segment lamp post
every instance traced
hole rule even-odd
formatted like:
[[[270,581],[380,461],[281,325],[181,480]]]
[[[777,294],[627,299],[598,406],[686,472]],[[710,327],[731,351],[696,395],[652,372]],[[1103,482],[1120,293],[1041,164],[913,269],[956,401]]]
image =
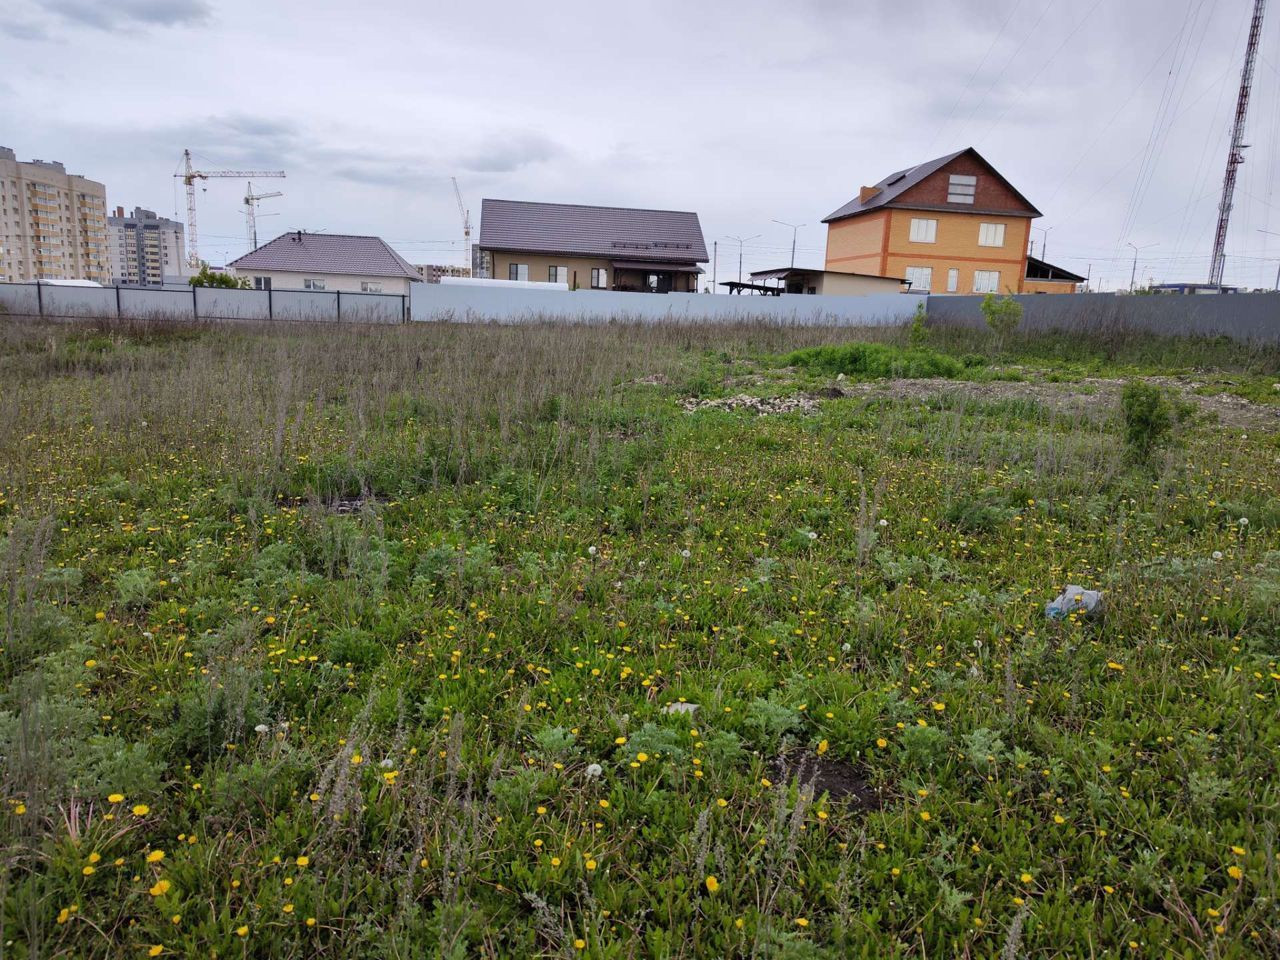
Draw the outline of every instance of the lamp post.
[[[1134,292],[1136,276],[1136,269],[1139,251],[1160,245],[1157,243],[1150,244],[1139,247],[1131,242],[1126,244],[1133,249],[1133,264],[1131,274],[1130,293]]]
[[[754,235],[750,237],[744,238],[730,236],[726,238],[734,241],[739,244],[739,259],[738,282],[740,285],[742,281],[743,251],[743,247],[744,243],[758,238],[762,235]]]
[[[1047,233],[1053,229],[1053,227],[1039,227],[1037,226],[1032,229],[1042,231],[1043,235],[1042,240],[1041,253],[1039,259],[1044,260],[1047,246]],[[1034,256],[1034,242],[1033,245],[1032,256]]]
[[[793,229],[793,238],[791,248],[791,254],[790,267],[794,269],[794,264],[796,245],[796,237],[799,228],[807,225],[805,224],[793,224],[774,219],[771,222]]]

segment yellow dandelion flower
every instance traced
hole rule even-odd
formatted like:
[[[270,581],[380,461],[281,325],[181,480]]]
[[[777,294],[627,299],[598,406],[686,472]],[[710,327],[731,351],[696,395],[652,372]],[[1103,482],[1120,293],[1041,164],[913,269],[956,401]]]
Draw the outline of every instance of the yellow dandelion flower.
[[[137,804],[132,809],[133,814],[140,817],[148,815],[150,812],[149,806],[145,804]]]
[[[1031,874],[1023,871],[1019,878],[1021,883],[1028,884],[1032,882],[1033,878]]]
[[[927,822],[931,820],[931,816],[930,812],[926,810],[922,810],[919,815],[921,820]]]
[[[147,863],[155,863],[159,862],[165,858],[166,854],[164,850],[158,849],[152,851],[147,855],[146,860]]]
[[[828,740],[824,739],[818,744],[816,752],[819,756],[823,755],[829,750],[829,744]]]
[[[809,919],[802,917],[797,917],[794,922],[798,927],[804,928],[809,925]]]
[[[296,858],[295,862],[297,866],[306,868],[305,867],[309,865],[310,861],[308,856],[304,855],[301,855]]]
[[[122,793],[112,793],[107,798],[108,802],[112,804],[118,804],[124,801],[125,797]]]
[[[87,877],[92,875],[96,872],[94,866],[87,865],[82,868],[82,875]]]
[[[1233,879],[1239,880],[1243,877],[1243,872],[1240,867],[1233,865],[1228,867],[1227,874]]]
[[[586,946],[585,940],[580,938],[576,938],[573,943],[575,949],[580,950],[584,950]]]
[[[713,875],[708,875],[705,880],[705,885],[708,892],[713,894],[717,892],[720,886],[718,879]]]
[[[164,951],[164,946],[160,944],[157,944],[150,947],[148,954],[149,957],[156,957],[161,955]]]
[[[149,890],[150,895],[154,897],[158,897],[162,896],[170,890],[171,884],[169,880],[165,879],[161,879],[154,884]]]
[[[236,935],[242,938],[246,938],[249,934],[250,930],[248,925],[242,925],[235,930]]]

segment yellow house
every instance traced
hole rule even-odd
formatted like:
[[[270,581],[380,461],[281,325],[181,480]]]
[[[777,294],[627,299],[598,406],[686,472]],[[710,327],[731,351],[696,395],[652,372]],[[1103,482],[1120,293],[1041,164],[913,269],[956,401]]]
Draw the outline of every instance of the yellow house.
[[[1021,293],[1027,291],[1027,254],[1031,221],[1042,214],[971,147],[890,175],[873,186],[863,187],[857,197],[827,216],[826,270],[905,277],[912,291],[945,294]],[[1038,287],[1072,292],[1075,286],[1055,282]]]

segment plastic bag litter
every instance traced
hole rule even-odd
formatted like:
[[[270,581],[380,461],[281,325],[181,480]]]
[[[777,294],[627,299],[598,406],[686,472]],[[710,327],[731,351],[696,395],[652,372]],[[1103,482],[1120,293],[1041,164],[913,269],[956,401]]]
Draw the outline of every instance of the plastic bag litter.
[[[1103,610],[1103,595],[1101,591],[1089,590],[1079,586],[1068,584],[1060,595],[1045,605],[1045,616],[1051,620],[1060,621],[1075,613],[1087,618],[1099,615]]]

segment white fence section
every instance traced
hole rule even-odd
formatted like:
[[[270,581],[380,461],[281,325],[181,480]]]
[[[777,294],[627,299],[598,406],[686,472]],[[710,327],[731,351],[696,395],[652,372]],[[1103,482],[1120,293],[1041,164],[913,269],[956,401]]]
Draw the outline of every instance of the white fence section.
[[[563,321],[586,323],[624,322],[763,321],[783,324],[890,325],[907,321],[922,298],[895,293],[858,296],[741,296],[673,293],[664,295],[620,292],[420,283],[412,286],[410,295],[291,290],[264,291],[200,287],[186,289],[126,287],[64,287],[40,284],[0,284],[0,313],[54,317],[122,317],[215,320],[286,320],[324,322],[395,323],[408,321],[498,322]]]
[[[858,296],[743,296],[688,293],[650,294],[591,290],[563,291],[446,284],[414,284],[411,290],[411,316],[419,321],[488,322],[512,323],[545,320],[580,322],[663,322],[765,320],[787,324],[820,323],[843,325],[891,325],[907,321],[922,298],[900,294],[878,294]]]

